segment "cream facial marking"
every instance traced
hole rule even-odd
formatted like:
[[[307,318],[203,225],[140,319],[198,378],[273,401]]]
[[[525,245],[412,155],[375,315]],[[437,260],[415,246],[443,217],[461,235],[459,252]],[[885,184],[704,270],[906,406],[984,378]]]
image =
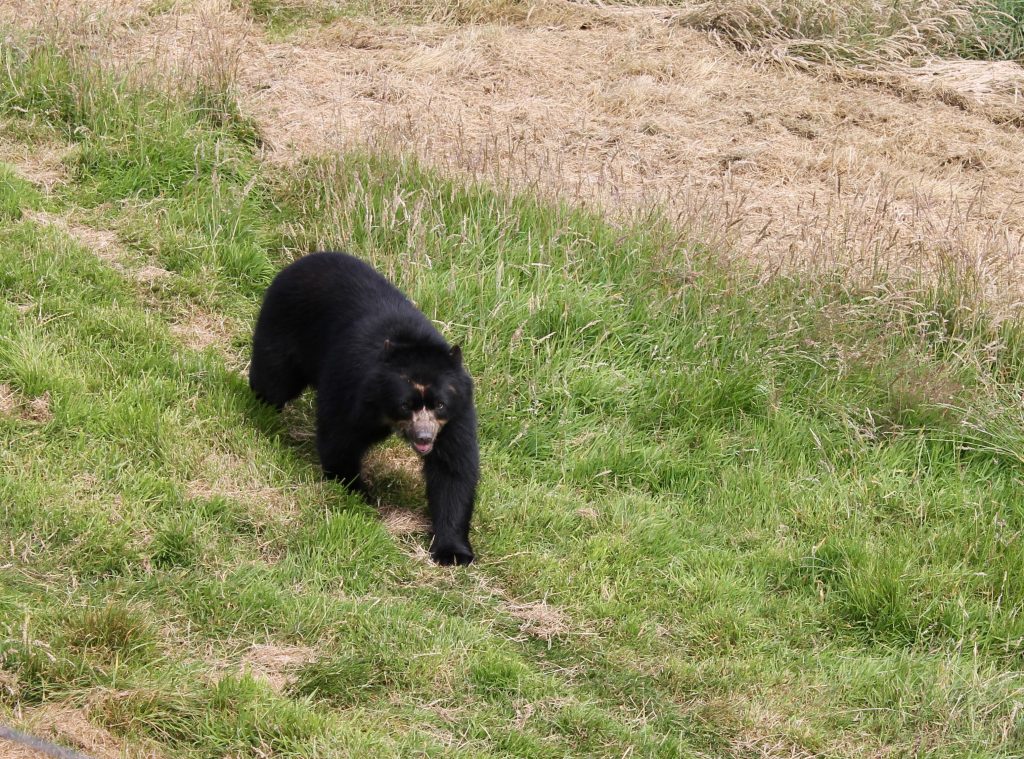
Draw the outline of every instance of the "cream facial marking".
[[[399,421],[393,426],[397,432],[407,439],[417,453],[421,455],[426,455],[432,450],[436,437],[445,422],[437,418],[434,411],[426,408],[422,408],[413,412],[411,418]]]

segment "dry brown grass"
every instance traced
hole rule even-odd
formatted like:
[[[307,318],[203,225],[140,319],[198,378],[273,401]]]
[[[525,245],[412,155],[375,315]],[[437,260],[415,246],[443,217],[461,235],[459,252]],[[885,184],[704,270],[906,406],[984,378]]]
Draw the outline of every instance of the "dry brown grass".
[[[189,497],[202,498],[222,496],[246,502],[269,505],[276,511],[288,511],[285,507],[286,496],[267,483],[251,463],[230,452],[220,452],[202,459],[198,476],[190,482],[187,489]]]
[[[211,313],[201,309],[191,309],[188,313],[179,315],[171,324],[171,331],[185,347],[191,350],[201,351],[212,346],[224,353],[230,352],[231,335],[236,334],[236,325],[231,324],[227,317]],[[158,279],[170,273],[156,267],[147,267],[142,271],[151,272],[151,276]]]
[[[115,232],[98,229],[82,223],[69,214],[58,215],[50,212],[29,210],[24,212],[24,218],[41,225],[55,227],[95,254],[100,259],[118,271],[127,272],[124,262],[128,257],[118,240]]]
[[[518,638],[531,637],[546,641],[550,647],[553,640],[576,635],[594,636],[595,632],[574,622],[566,611],[554,605],[548,603],[547,599],[529,600],[517,597],[499,585],[495,579],[479,573],[475,578],[477,582],[476,592],[482,601],[489,600],[495,602],[499,611],[515,620],[518,626]],[[429,582],[436,582],[439,578],[431,577]]]
[[[218,497],[227,498],[244,505],[247,517],[261,536],[269,532],[271,526],[286,528],[298,518],[299,508],[293,496],[288,491],[270,484],[251,460],[244,460],[232,452],[223,451],[205,457],[197,466],[195,473],[185,485],[188,498],[207,499]],[[273,539],[261,537],[259,548],[264,559],[271,562],[277,561],[281,555],[281,548]]]
[[[86,711],[71,704],[51,703],[31,709],[23,715],[23,729],[36,736],[68,746],[87,755],[93,759],[156,759],[162,755],[153,748],[128,744],[107,730],[92,723],[88,718]],[[0,757],[44,757],[43,753],[23,752],[16,746],[8,753],[8,747],[14,744],[0,743]]]
[[[572,629],[571,622],[564,611],[543,601],[523,603],[507,601],[503,604],[503,609],[520,623],[520,631],[532,637],[540,638],[550,643],[552,639],[568,635]]]
[[[343,48],[302,52],[286,66],[291,75],[250,102],[274,144],[302,153],[336,144],[366,144],[414,152],[430,164],[515,188],[533,187],[576,202],[594,202],[628,213],[660,202],[685,227],[740,256],[768,266],[846,266],[862,272],[886,267],[915,270],[952,258],[982,268],[994,288],[1017,273],[1003,270],[1019,255],[1022,218],[1019,208],[1021,136],[993,126],[984,116],[920,97],[911,102],[899,94],[811,78],[799,72],[753,68],[742,56],[717,48],[695,33],[637,18],[626,24],[588,30],[490,27],[458,30],[430,39],[438,30],[419,29],[419,40],[403,40],[352,56]],[[335,93],[307,110],[307,96],[319,101],[323,94]],[[302,123],[312,113],[321,124]]]
[[[50,408],[51,401],[49,392],[37,397],[27,398],[4,382],[0,384],[0,414],[16,418],[21,420],[44,424],[52,420],[53,414]]]
[[[422,535],[429,534],[431,530],[430,521],[424,513],[389,505],[385,505],[378,508],[385,528],[391,534],[397,536],[418,534]]]
[[[257,117],[274,161],[356,147],[402,152],[464,177],[606,208],[624,219],[662,205],[677,224],[718,248],[770,271],[841,268],[854,277],[883,270],[912,276],[951,265],[977,271],[988,295],[1009,303],[1020,299],[1023,281],[1017,266],[1024,233],[1023,133],[1013,125],[1020,115],[1021,70],[1016,64],[949,62],[931,58],[916,67],[869,72],[820,66],[816,75],[789,67],[769,67],[684,25],[679,13],[710,12],[710,4],[674,4],[668,8],[611,8],[563,2],[504,3],[426,4],[413,10],[423,23],[344,18],[276,43],[225,0],[199,0],[139,23],[124,8],[104,38],[88,37],[121,64],[201,76],[213,86],[237,90],[244,111]],[[924,30],[928,13],[954,18],[964,4],[936,0],[918,6],[922,18],[906,22]],[[725,6],[742,19],[749,3]],[[389,5],[382,2],[372,8],[386,17]]]
[[[1007,105],[1024,103],[1024,68],[1012,61],[984,61],[929,59],[916,66],[907,68],[903,72],[912,79],[933,86],[946,87],[968,98],[972,98],[980,102],[1005,100]]]
[[[523,21],[537,4],[520,0],[454,0],[454,2],[443,2],[439,0],[412,0],[408,2],[401,0],[367,0],[361,4],[368,14],[376,17],[397,20],[455,24],[459,25],[500,21]]]
[[[293,679],[297,670],[317,657],[315,649],[306,646],[265,644],[254,644],[241,659],[240,666],[241,670],[265,681],[275,692],[282,693]]]
[[[29,146],[23,142],[6,139],[0,136],[0,161],[10,164],[21,176],[34,184],[41,186],[44,191],[50,192],[58,185],[67,181],[67,176],[63,161],[72,146],[56,142]],[[5,130],[5,124],[0,120],[0,134]]]

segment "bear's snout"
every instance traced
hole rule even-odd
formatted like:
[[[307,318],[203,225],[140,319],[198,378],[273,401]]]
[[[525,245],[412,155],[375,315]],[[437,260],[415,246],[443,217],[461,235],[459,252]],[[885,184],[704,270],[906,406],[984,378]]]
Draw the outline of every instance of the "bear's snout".
[[[418,454],[425,455],[431,451],[437,436],[443,424],[436,416],[435,412],[425,407],[414,412],[410,419],[400,422],[397,426],[400,432],[409,442]]]

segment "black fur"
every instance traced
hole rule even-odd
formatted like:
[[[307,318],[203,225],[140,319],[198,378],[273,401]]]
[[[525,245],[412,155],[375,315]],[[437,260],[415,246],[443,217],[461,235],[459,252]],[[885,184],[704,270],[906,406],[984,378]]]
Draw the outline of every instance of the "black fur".
[[[427,318],[398,289],[365,262],[343,253],[314,253],[301,258],[280,272],[267,290],[254,333],[249,387],[264,401],[280,409],[308,386],[317,388],[317,445],[323,472],[360,492],[364,488],[358,475],[364,451],[396,430],[406,435],[417,450],[424,448],[423,467],[434,535],[430,553],[441,564],[466,564],[474,559],[468,536],[479,470],[479,460],[472,381],[462,364],[459,348],[451,348]],[[428,420],[412,433],[413,412],[418,420]],[[431,446],[422,428],[435,431]]]

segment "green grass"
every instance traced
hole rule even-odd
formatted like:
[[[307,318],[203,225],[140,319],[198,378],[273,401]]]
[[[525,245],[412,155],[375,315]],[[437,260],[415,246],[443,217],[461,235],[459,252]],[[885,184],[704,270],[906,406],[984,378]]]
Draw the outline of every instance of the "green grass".
[[[132,87],[48,46],[5,46],[0,115],[22,120],[24,140],[69,139],[68,182],[44,202],[119,237],[126,276],[67,234],[20,214],[45,200],[4,166],[0,209],[0,379],[11,395],[0,418],[0,493],[5,571],[0,576],[0,716],[17,724],[48,702],[70,705],[129,744],[157,743],[170,756],[745,756],[805,754],[1012,757],[1024,752],[1024,555],[1021,551],[1024,343],[1017,323],[988,321],[962,274],[910,293],[886,282],[856,290],[836,281],[758,280],[657,218],[623,229],[587,213],[459,184],[397,158],[354,154],[310,159],[287,170],[259,162],[253,128],[209,116],[210,94],[176,99]],[[462,349],[477,382],[484,470],[473,534],[480,562],[466,570],[444,570],[423,561],[426,535],[389,535],[375,509],[320,478],[309,440],[310,401],[280,418],[254,401],[240,372],[261,293],[279,267],[305,250],[342,245],[391,275]],[[255,642],[307,651],[277,686],[242,666]],[[211,348],[189,349],[178,337],[199,314],[222,318],[227,334]],[[546,604],[557,622],[545,633],[529,621]],[[169,272],[150,283],[129,275],[144,264]],[[400,507],[423,510],[415,494],[402,494]]]
[[[979,39],[967,42],[961,52],[965,57],[994,60],[1015,60],[1024,64],[1024,0],[993,0],[992,5],[995,12],[979,13],[979,24],[981,31]]]

